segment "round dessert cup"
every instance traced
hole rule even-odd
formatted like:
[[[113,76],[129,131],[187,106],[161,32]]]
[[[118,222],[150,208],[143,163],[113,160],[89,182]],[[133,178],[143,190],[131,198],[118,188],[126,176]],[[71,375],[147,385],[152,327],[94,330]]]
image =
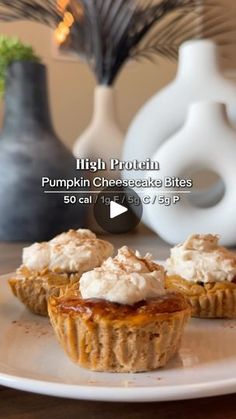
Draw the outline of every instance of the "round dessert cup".
[[[122,305],[104,300],[88,300],[64,296],[58,298],[54,296],[49,298],[48,309],[51,322],[60,343],[71,360],[83,367],[94,371],[115,372],[134,372],[150,371],[164,366],[168,361],[179,349],[184,327],[191,314],[190,308],[184,297],[179,293],[168,293],[164,296],[131,305]]]
[[[16,272],[15,276],[9,279],[9,285],[14,295],[33,313],[44,316],[48,316],[47,303],[48,297],[51,295],[56,295],[58,296],[64,293],[68,293],[69,289],[75,287],[75,284],[79,282],[80,276],[79,274],[56,273],[51,271],[45,270],[40,273],[29,269],[25,267],[20,267]]]
[[[227,281],[202,284],[197,284],[186,280],[176,275],[166,277],[165,284],[167,289],[180,292],[183,294],[191,306],[192,310],[192,317],[209,318],[226,318],[231,319],[236,318],[236,284],[232,282]]]

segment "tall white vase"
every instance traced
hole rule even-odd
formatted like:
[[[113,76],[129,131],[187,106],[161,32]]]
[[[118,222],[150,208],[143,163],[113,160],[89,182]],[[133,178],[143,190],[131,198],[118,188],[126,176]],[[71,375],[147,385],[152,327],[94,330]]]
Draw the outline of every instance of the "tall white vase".
[[[220,201],[209,208],[201,208],[192,204],[189,194],[182,194],[180,202],[167,207],[158,203],[146,207],[152,229],[168,242],[174,244],[181,242],[189,235],[195,233],[217,233],[221,235],[223,245],[236,245],[236,226],[235,219],[236,197],[236,174],[235,167],[236,145],[236,132],[232,127],[227,116],[225,104],[201,102],[191,106],[186,123],[180,131],[161,146],[152,159],[160,162],[160,172],[150,172],[149,176],[161,178],[170,177],[188,178],[191,173],[203,170],[208,170],[218,174],[224,183],[225,191]],[[158,190],[150,190],[152,196],[158,195]],[[173,196],[167,193],[172,190],[168,188],[166,196]],[[182,188],[186,191],[191,190]]]
[[[76,141],[74,147],[74,155],[78,158],[89,158],[92,160],[102,159],[107,163],[107,167],[109,168],[109,158],[120,158],[122,153],[122,148],[124,135],[118,124],[117,117],[114,89],[112,87],[102,86],[97,86],[95,90],[93,115],[90,126],[86,130]],[[115,177],[115,172],[110,173],[109,170],[102,173],[106,178]]]
[[[131,125],[127,135],[124,147],[123,156],[124,160],[130,160],[134,159],[143,160],[151,157],[154,153],[166,140],[180,129],[184,124],[189,106],[194,102],[198,101],[211,100],[221,102],[227,104],[231,121],[236,123],[236,85],[224,78],[219,67],[218,47],[211,41],[207,40],[195,40],[184,43],[181,47],[179,53],[179,62],[176,79],[150,99],[138,113]],[[129,171],[124,174],[124,177],[131,178],[145,177],[145,172],[141,173],[136,171]],[[143,221],[150,226],[146,210],[144,207]],[[188,142],[192,142],[190,137]]]
[[[118,123],[117,118],[115,95],[115,91],[112,87],[102,86],[97,86],[95,90],[94,99],[94,108],[91,123],[84,133],[76,141],[73,149],[75,157],[80,158],[88,158],[94,161],[101,159],[105,161],[107,166],[107,170],[94,173],[90,172],[88,174],[92,186],[92,181],[94,177],[101,176],[110,179],[120,178],[120,173],[118,172],[109,170],[111,158],[115,158],[120,159],[122,154],[122,150],[124,135]],[[87,212],[87,226],[96,232],[102,232],[101,228],[97,223],[94,216],[93,205],[89,205]],[[95,187],[91,186],[91,190],[98,191]]]

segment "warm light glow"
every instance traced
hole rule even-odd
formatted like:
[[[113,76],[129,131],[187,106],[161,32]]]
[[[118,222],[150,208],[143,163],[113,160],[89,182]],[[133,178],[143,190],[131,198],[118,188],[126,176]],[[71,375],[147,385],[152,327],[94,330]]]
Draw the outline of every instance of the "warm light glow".
[[[59,26],[58,29],[61,33],[66,35],[67,37],[70,31],[68,27],[62,22]]]
[[[64,43],[67,37],[67,35],[63,34],[60,30],[56,29],[55,32],[55,37],[58,44],[60,44]]]
[[[69,0],[58,0],[57,3],[59,8],[64,11],[66,8],[69,2]]]
[[[69,12],[65,11],[69,1],[70,0],[58,0],[58,7],[65,12],[63,17],[63,21],[59,23],[58,27],[55,31],[55,35],[56,41],[59,45],[65,42],[67,37],[68,36],[70,32],[70,28],[73,24],[74,23],[74,19],[73,15]]]
[[[68,28],[72,26],[74,22],[74,18],[72,14],[70,12],[66,12],[64,16],[64,20],[63,20],[65,24]]]

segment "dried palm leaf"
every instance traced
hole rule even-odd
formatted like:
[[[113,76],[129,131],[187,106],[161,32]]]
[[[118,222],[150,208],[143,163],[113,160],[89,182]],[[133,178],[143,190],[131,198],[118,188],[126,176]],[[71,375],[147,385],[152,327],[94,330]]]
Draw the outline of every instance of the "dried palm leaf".
[[[66,51],[72,52],[88,62],[97,79],[98,83],[110,85],[114,82],[125,63],[130,59],[151,58],[158,55],[172,59],[177,59],[179,46],[188,39],[204,37],[216,39],[220,44],[232,40],[233,25],[230,25],[224,9],[218,9],[217,4],[208,2],[204,7],[202,0],[159,0],[157,4],[152,0],[90,0],[67,0],[65,9],[59,9],[57,0],[10,0],[0,0],[0,19],[8,21],[16,19],[27,19],[37,21],[56,28],[63,19],[65,11],[70,12],[73,16],[74,22],[70,29],[69,35],[61,46]]]
[[[21,20],[29,20],[34,21],[48,25],[54,28],[63,17],[63,12],[58,5],[57,1],[53,0],[0,0],[0,20],[6,21]]]
[[[75,8],[79,5],[83,10],[83,16],[75,20],[69,38],[64,46],[65,49],[71,49],[86,60],[94,72],[99,83],[108,85],[114,82],[124,64],[130,59],[151,58],[158,55],[172,59],[177,59],[179,47],[185,40],[202,37],[205,31],[204,37],[220,40],[221,36],[231,33],[232,27],[227,24],[226,13],[222,7],[218,10],[217,5],[209,2],[204,6],[201,0],[163,0],[156,4],[152,1],[141,2],[137,0],[71,0],[70,5],[72,12],[76,18]]]
[[[150,32],[158,23],[163,21],[173,14],[180,13],[184,15],[177,17],[180,19],[195,10],[197,6],[201,4],[201,0],[163,0],[156,4],[152,1],[141,2],[137,0],[71,0],[68,8],[72,13],[75,18],[75,22],[71,29],[69,38],[63,47],[75,51],[81,57],[86,59],[96,76],[99,83],[111,85],[115,80],[121,69],[127,60],[138,55],[138,47]],[[83,12],[82,16],[76,16],[76,8],[82,6]],[[170,48],[166,55],[173,58]],[[152,53],[157,53],[157,48],[155,52],[152,47]],[[140,56],[145,55],[143,50]]]

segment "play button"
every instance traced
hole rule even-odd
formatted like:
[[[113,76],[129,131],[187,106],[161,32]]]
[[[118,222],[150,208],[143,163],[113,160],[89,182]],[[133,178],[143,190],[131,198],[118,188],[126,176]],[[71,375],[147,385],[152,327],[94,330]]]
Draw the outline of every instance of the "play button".
[[[143,210],[140,197],[130,188],[106,188],[98,195],[96,204],[94,206],[94,215],[97,222],[104,231],[114,234],[119,234],[128,232],[134,229],[139,224],[142,217]]]
[[[129,209],[113,201],[111,201],[110,204],[110,219],[113,219],[127,212],[128,210]]]

